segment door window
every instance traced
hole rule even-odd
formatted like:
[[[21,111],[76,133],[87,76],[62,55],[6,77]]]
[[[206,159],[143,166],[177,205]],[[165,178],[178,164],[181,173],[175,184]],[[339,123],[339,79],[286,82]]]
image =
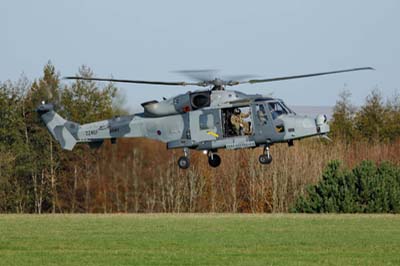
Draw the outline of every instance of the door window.
[[[267,113],[265,109],[265,106],[262,104],[256,106],[256,116],[260,123],[263,124],[267,124],[268,116],[267,118]]]
[[[213,114],[203,114],[199,116],[199,125],[201,130],[205,130],[214,128],[215,126],[214,122],[214,118]]]

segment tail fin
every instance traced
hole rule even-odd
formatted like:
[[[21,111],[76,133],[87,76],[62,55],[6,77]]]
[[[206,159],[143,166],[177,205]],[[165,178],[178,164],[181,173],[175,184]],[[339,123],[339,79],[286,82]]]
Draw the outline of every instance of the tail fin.
[[[42,104],[36,109],[51,134],[55,138],[62,148],[68,150],[72,150],[77,142],[77,134],[76,134],[78,130],[79,124],[72,122],[68,121],[63,118],[57,113],[55,112],[52,104]]]

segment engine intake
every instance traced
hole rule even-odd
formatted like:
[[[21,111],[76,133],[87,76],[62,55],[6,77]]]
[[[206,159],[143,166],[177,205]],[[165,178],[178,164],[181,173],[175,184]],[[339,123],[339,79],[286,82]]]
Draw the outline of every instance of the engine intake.
[[[191,103],[192,107],[194,110],[197,109],[210,106],[210,92],[208,91],[206,92],[192,93],[191,96]]]

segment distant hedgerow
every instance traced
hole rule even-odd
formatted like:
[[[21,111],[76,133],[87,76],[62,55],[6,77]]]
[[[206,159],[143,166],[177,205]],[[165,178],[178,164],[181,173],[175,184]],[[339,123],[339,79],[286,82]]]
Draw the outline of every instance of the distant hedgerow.
[[[400,167],[394,165],[388,162],[382,162],[378,167],[374,162],[368,161],[363,161],[352,170],[342,168],[340,161],[332,161],[326,167],[323,174],[322,179],[318,184],[307,187],[307,196],[299,196],[291,212],[318,213],[400,213]]]

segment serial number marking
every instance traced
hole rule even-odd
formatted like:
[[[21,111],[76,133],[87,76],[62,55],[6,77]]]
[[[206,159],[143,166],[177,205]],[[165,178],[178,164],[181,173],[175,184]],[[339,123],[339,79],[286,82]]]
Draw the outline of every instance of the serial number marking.
[[[85,131],[85,135],[87,136],[91,136],[96,135],[98,134],[98,130],[87,130],[89,131]]]

